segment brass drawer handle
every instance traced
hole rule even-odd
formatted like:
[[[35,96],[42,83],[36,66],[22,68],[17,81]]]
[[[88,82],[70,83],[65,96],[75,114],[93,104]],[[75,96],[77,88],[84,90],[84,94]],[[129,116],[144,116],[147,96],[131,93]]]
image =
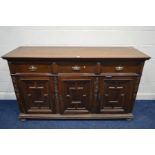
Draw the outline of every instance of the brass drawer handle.
[[[74,71],[80,71],[81,67],[77,66],[73,66],[72,69]]]
[[[38,68],[36,66],[32,65],[28,67],[29,71],[33,72],[37,70]]]
[[[114,68],[116,69],[115,70],[117,71],[121,71],[125,68],[122,66],[118,66]]]

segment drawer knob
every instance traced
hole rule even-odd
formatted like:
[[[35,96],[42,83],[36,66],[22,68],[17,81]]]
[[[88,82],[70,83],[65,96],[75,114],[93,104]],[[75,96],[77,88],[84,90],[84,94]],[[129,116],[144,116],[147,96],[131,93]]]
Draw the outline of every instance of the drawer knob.
[[[37,67],[33,65],[32,65],[28,67],[29,71],[33,72],[37,70]]]
[[[114,68],[116,69],[115,70],[117,71],[121,71],[125,68],[122,66],[118,66]]]
[[[73,66],[72,69],[74,71],[80,71],[81,68],[78,66]]]

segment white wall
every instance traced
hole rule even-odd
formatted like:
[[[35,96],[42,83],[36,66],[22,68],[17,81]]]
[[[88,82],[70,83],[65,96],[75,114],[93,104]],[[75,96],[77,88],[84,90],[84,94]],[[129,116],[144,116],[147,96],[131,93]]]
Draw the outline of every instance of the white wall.
[[[0,56],[10,51],[19,46],[33,45],[56,46],[133,46],[149,55],[153,58],[146,62],[141,82],[138,93],[137,99],[155,99],[155,77],[154,79],[155,73],[155,27],[0,27]],[[14,92],[7,64],[5,60],[0,59],[0,99],[15,99]]]

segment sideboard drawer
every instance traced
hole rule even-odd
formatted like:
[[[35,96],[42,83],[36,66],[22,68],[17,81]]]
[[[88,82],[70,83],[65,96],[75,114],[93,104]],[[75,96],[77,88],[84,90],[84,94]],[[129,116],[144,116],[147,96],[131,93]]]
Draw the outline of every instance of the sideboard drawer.
[[[61,73],[94,73],[96,70],[96,64],[94,63],[83,63],[77,62],[79,63],[59,63],[58,66],[58,72]]]
[[[124,63],[126,62],[120,63],[122,62],[118,63],[114,63],[110,62],[112,63],[102,63],[101,68],[101,72],[104,73],[141,73],[142,67],[143,67],[142,64],[134,63]]]
[[[11,64],[10,67],[11,72],[14,73],[50,73],[51,71],[50,65],[46,64]]]

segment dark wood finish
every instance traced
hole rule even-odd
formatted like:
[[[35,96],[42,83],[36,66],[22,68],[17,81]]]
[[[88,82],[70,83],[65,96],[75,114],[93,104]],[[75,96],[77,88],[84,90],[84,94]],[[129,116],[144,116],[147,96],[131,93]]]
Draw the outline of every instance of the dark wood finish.
[[[50,78],[34,77],[20,77],[19,80],[20,93],[22,97],[23,101],[23,104],[25,108],[26,113],[55,113],[55,109],[54,96],[52,82],[50,82]]]
[[[76,59],[83,58],[102,58],[106,59],[113,58],[128,58],[126,59],[130,58],[145,59],[149,59],[150,57],[143,53],[132,47],[43,47],[39,46],[37,47],[20,47],[14,50],[3,56],[3,58],[10,59],[21,59],[25,58],[44,59],[52,58],[56,59],[57,58],[61,59],[68,58],[78,58]]]
[[[74,60],[73,62],[64,62],[58,63],[58,72],[61,73],[95,73],[96,71],[96,63],[94,62],[79,62]]]
[[[25,62],[27,63],[23,63],[11,64],[10,67],[12,73],[51,73],[51,69],[52,69],[50,65],[46,64],[41,64],[37,63],[37,64],[33,62],[29,63]]]
[[[3,56],[2,58],[7,59],[16,95],[20,110],[20,118],[23,119],[27,118],[46,119],[118,119],[125,118],[129,119],[133,118],[132,111],[138,88],[145,60],[149,59],[150,57],[139,51],[131,47],[57,47],[20,47]]]
[[[73,77],[65,77],[61,76],[59,79],[60,83],[59,81],[60,95],[59,95],[61,102],[60,100],[60,104],[61,114],[66,113],[74,114],[75,113],[91,113],[92,110],[91,110],[93,106],[92,107],[93,101],[93,78],[89,77],[77,77],[79,76]]]
[[[109,77],[101,78],[100,87],[101,98],[100,103],[100,112],[103,113],[130,113],[132,112],[131,109],[132,104],[131,104],[133,96],[132,92],[134,91],[135,83],[135,77],[122,77],[118,76],[116,77]]]
[[[141,73],[141,69],[142,63],[141,61],[137,61],[125,60],[127,61],[120,60],[122,61],[118,60],[113,60],[115,61],[107,61],[102,62],[101,67],[101,72],[104,73]]]
[[[19,119],[23,119],[22,120],[26,118],[33,119],[124,119],[131,120],[133,118],[133,114],[132,113],[118,114],[62,114],[64,115],[60,114],[30,114],[20,113],[19,117],[21,118]]]

